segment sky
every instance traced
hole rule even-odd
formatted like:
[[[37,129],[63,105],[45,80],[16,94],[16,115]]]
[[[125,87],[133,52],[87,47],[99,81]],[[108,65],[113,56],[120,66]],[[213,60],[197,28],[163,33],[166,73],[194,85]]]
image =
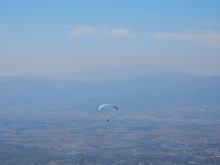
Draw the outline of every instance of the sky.
[[[67,0],[63,1],[59,0],[3,0],[0,5],[0,76],[12,76],[33,73],[45,76],[64,76],[78,71],[94,69],[102,67],[118,67],[126,65],[151,63],[170,66],[178,68],[187,73],[199,75],[220,75],[220,12],[219,8],[220,4],[220,0],[186,0],[182,1],[170,0],[157,0],[153,1],[147,0],[122,0],[118,1],[114,0]]]

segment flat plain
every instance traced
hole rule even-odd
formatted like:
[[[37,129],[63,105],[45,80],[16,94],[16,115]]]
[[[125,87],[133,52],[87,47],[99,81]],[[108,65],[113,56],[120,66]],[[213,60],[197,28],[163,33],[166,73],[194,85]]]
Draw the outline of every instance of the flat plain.
[[[40,110],[31,112],[26,109],[15,111],[10,111],[6,110],[1,112],[2,116],[0,128],[1,139],[0,139],[1,143],[12,144],[45,149],[62,154],[73,152],[91,155],[97,155],[108,156],[120,154],[129,155],[148,154],[148,147],[152,144],[157,144],[169,142],[183,142],[186,144],[204,142],[211,139],[220,139],[220,121],[218,118],[219,114],[218,110],[220,107],[165,107],[160,109],[125,110],[122,109],[118,112],[107,112],[103,113],[98,111],[92,114],[85,113],[74,110],[59,110],[59,109],[47,111]],[[109,123],[105,120],[110,118]]]

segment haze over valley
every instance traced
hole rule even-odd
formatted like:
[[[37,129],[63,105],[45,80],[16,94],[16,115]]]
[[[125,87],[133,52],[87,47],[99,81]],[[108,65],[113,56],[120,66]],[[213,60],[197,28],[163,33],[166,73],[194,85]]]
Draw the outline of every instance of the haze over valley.
[[[200,164],[215,165],[220,164],[220,33],[220,0],[209,1],[205,0],[194,1],[190,0],[178,1],[169,0],[141,1],[132,0],[108,1],[93,0],[73,1],[50,0],[44,1],[15,0],[1,1],[0,10],[0,165],[162,165],[196,165]]]
[[[51,79],[43,77],[26,76],[4,77],[0,77],[0,81],[1,135],[1,153],[11,152],[13,159],[12,164],[19,161],[23,163],[56,164],[69,164],[73,162],[83,164],[99,162],[103,164],[124,162],[125,163],[136,164],[138,160],[144,163],[152,163],[159,162],[169,156],[167,163],[175,163],[184,164],[184,162],[195,162],[199,163],[219,161],[217,157],[210,160],[207,155],[218,152],[218,149],[209,148],[214,144],[219,146],[218,133],[220,124],[218,119],[220,103],[220,76],[203,76],[191,75],[184,73],[178,69],[150,64],[141,66],[135,65],[118,68],[107,68],[111,73],[108,80],[105,69],[100,74],[100,69],[86,71],[81,75],[84,82],[67,80],[64,78]],[[99,112],[98,107],[104,103],[113,103],[119,107],[118,112],[110,108]],[[203,162],[198,158],[194,158],[190,157],[191,154],[198,155],[200,146],[206,148],[206,153],[202,154]],[[99,75],[103,74],[102,79],[95,83],[95,76],[85,79],[88,72],[89,75]],[[9,159],[2,158],[2,163],[9,164]],[[175,146],[179,148],[179,154],[173,153]],[[37,156],[35,158],[27,152],[35,153]],[[183,159],[179,160],[176,158],[185,154]],[[19,157],[15,152],[20,151]],[[139,67],[147,69],[138,70]],[[165,150],[164,146],[170,148]],[[128,71],[133,70],[133,74]],[[193,148],[193,154],[190,148]],[[157,151],[161,153],[156,155]],[[131,74],[126,76],[125,73]],[[109,118],[109,122],[105,121]]]

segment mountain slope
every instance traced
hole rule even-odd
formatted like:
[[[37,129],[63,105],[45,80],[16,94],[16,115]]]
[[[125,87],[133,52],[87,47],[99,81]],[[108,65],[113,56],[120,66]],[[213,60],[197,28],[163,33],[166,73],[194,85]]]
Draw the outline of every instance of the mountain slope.
[[[21,78],[10,78],[0,81],[0,108],[5,108],[14,105],[18,106],[31,105],[37,109],[37,107],[42,107],[42,104],[58,106],[62,103],[63,104],[71,109],[76,109],[89,112],[97,108],[100,104],[107,103],[112,103],[117,105],[121,108],[130,109],[139,109],[149,107],[174,106],[191,106],[214,105],[219,105],[220,101],[220,76],[197,76],[180,73],[164,73],[164,74],[144,76],[134,77],[129,79],[119,80],[110,80],[99,83],[84,83],[68,81],[57,81],[53,82],[32,80]]]
[[[111,79],[116,79],[120,80],[130,78],[136,76],[143,76],[157,74],[161,74],[167,72],[175,73],[179,73],[182,71],[181,70],[171,67],[167,66],[152,64],[138,64],[136,65],[129,65],[121,67],[115,68],[107,68],[107,67],[91,70],[82,71],[63,77],[63,79],[67,80],[85,82],[89,82],[96,83],[105,81]]]

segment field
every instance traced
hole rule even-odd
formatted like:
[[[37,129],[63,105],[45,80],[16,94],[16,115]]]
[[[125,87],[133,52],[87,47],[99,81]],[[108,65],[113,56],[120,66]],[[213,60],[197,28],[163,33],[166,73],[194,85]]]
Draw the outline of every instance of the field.
[[[61,154],[67,154],[80,153],[90,155],[113,156],[118,154],[129,155],[144,155],[149,154],[149,147],[158,144],[174,143],[195,144],[207,142],[207,140],[220,139],[220,125],[218,107],[198,107],[190,108],[186,107],[182,108],[172,107],[166,107],[159,109],[127,110],[122,109],[118,112],[110,112],[102,113],[98,111],[93,114],[84,113],[73,110],[60,110],[58,109],[47,111],[40,110],[36,111],[29,111],[25,109],[14,111],[10,111],[6,110],[1,112],[2,116],[0,122],[0,142],[6,144],[13,144],[30,147],[46,149],[54,153]],[[108,123],[106,120],[107,118],[111,120]]]

